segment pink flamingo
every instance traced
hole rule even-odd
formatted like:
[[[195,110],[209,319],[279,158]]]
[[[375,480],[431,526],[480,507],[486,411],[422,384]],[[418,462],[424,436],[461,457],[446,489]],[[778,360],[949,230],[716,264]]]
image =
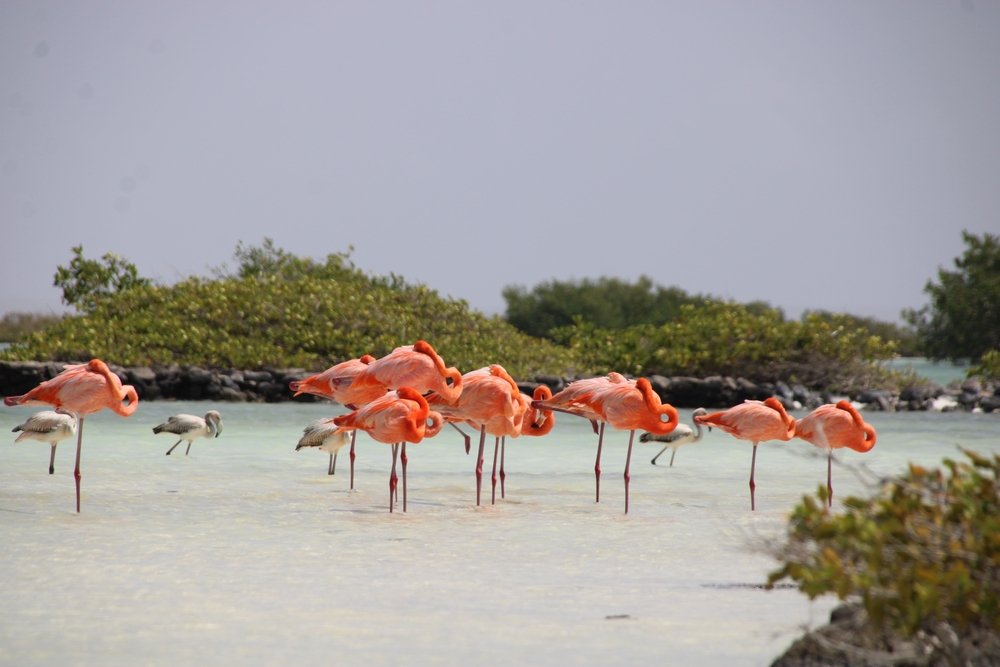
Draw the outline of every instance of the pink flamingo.
[[[133,386],[122,384],[118,376],[111,372],[107,365],[99,359],[94,359],[86,364],[67,366],[64,371],[54,378],[42,383],[24,395],[4,398],[6,406],[25,405],[49,405],[75,414],[78,423],[76,463],[74,473],[76,485],[76,511],[80,513],[80,487],[81,479],[80,466],[83,424],[85,416],[108,408],[124,418],[132,415],[138,407],[138,396]]]
[[[805,417],[795,423],[795,436],[827,451],[828,455],[828,503],[832,508],[832,450],[836,448],[848,448],[861,453],[869,452],[876,444],[876,431],[871,425],[867,424],[850,402],[843,400],[834,405],[829,404],[821,406]]]
[[[390,494],[389,512],[393,512],[393,500],[397,484],[396,465],[397,453],[401,452],[403,491],[403,512],[407,510],[407,468],[406,443],[419,443],[426,437],[433,437],[439,433],[444,423],[441,415],[430,410],[427,401],[416,391],[408,387],[401,387],[347,415],[336,417],[333,421],[339,428],[337,432],[364,430],[376,441],[392,445],[393,463],[389,484]]]
[[[748,400],[727,410],[706,415],[694,417],[695,424],[717,428],[739,439],[752,441],[753,451],[749,484],[751,500],[751,510],[755,511],[755,486],[754,477],[756,453],[759,442],[770,440],[789,441],[795,434],[795,419],[787,414],[782,404],[774,396],[762,401]]]
[[[355,378],[351,388],[359,391],[378,386],[391,390],[408,386],[423,395],[432,390],[449,402],[457,400],[462,391],[462,376],[455,367],[446,368],[443,360],[427,342],[420,340],[413,345],[398,347],[392,353],[367,365]]]
[[[382,385],[372,385],[361,388],[353,388],[354,379],[376,359],[372,356],[366,354],[359,358],[346,361],[336,365],[319,374],[308,377],[300,381],[293,381],[289,385],[295,396],[305,393],[319,396],[340,403],[351,410],[384,396],[388,390]],[[356,456],[355,449],[356,431],[352,431],[350,455],[350,488],[354,490],[354,473]],[[330,471],[335,468],[335,454],[331,454]]]
[[[477,488],[477,506],[481,505],[482,472],[484,461],[485,438],[487,433],[496,436],[493,483],[494,488],[493,499],[495,504],[496,467],[496,451],[501,437],[520,433],[521,424],[526,408],[526,403],[519,400],[520,392],[516,384],[502,366],[496,364],[464,374],[461,379],[462,393],[453,400],[435,392],[428,396],[428,403],[450,421],[463,421],[480,431],[480,439],[476,470]]]
[[[520,435],[536,437],[547,435],[552,429],[555,423],[553,411],[534,408],[522,392],[518,397],[519,401],[524,405],[525,413],[521,423]],[[506,435],[501,440],[499,478],[500,476],[501,497],[505,499],[505,472],[504,468]],[[535,388],[533,395],[533,400],[546,400],[552,397],[551,389],[547,386],[541,385]]]
[[[604,378],[598,378],[571,383],[566,389],[547,400],[532,402],[533,407],[562,411],[592,419],[597,418],[601,423],[595,473],[597,481],[597,501],[599,502],[600,459],[603,440],[604,424],[608,423],[617,430],[630,430],[630,438],[624,473],[625,491],[625,514],[629,507],[630,463],[635,431],[640,429],[657,434],[670,433],[679,423],[678,411],[670,405],[662,403],[646,378],[630,381],[615,372]]]

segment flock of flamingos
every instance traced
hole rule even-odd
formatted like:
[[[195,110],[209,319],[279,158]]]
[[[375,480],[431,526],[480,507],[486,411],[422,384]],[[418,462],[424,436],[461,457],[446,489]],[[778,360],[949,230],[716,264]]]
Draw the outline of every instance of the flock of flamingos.
[[[369,355],[342,363],[290,386],[292,391],[317,395],[343,404],[353,412],[334,418],[317,420],[307,427],[298,447],[319,447],[331,453],[331,473],[337,451],[350,440],[351,488],[354,484],[355,439],[358,429],[366,432],[376,441],[391,445],[393,460],[389,483],[389,509],[392,513],[397,493],[396,457],[402,462],[402,511],[406,511],[406,445],[437,435],[446,423],[458,429],[463,422],[480,432],[476,474],[476,505],[480,505],[486,434],[495,436],[492,482],[495,503],[497,480],[497,454],[500,450],[499,480],[504,498],[503,446],[507,436],[542,436],[553,430],[556,411],[590,419],[599,438],[595,469],[598,502],[600,497],[600,464],[605,425],[631,432],[624,473],[626,515],[629,507],[629,470],[635,430],[645,430],[642,441],[657,440],[672,448],[700,439],[702,426],[714,427],[754,445],[749,484],[752,511],[755,507],[754,469],[758,442],[798,437],[828,451],[828,492],[832,503],[831,463],[833,449],[846,447],[863,453],[875,446],[876,432],[848,401],[821,406],[799,421],[788,415],[777,398],[747,402],[713,414],[696,409],[693,420],[699,434],[679,423],[677,409],[662,402],[645,378],[630,380],[617,373],[573,382],[554,396],[547,386],[539,386],[530,401],[500,364],[461,374],[455,367],[448,368],[429,343],[421,340],[377,360]],[[86,364],[72,366],[23,395],[5,398],[5,405],[48,405],[60,412],[38,413],[52,417],[32,418],[14,429],[26,437],[51,442],[53,458],[57,441],[75,432],[77,438],[76,469],[76,509],[80,511],[80,460],[84,417],[107,408],[126,418],[136,411],[139,399],[133,386],[124,385],[102,360],[95,359]],[[222,428],[220,413],[211,410],[204,419],[179,414],[153,430],[181,436],[169,453],[186,439],[189,449],[194,438],[218,436]],[[471,438],[463,432],[467,454]]]

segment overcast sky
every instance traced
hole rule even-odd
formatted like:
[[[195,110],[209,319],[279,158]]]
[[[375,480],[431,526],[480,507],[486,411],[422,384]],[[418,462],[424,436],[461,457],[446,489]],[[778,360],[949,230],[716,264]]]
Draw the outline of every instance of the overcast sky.
[[[504,311],[501,289],[507,284],[608,275],[631,279],[645,273],[659,283],[744,301],[764,299],[794,315],[810,307],[896,319],[901,308],[924,305],[923,284],[962,251],[961,231],[1000,233],[1000,3],[979,0],[919,2],[412,2],[288,3],[266,2],[1,2],[0,13],[0,312],[64,310],[51,276],[79,243],[92,258],[113,250],[135,262],[143,275],[168,283],[230,260],[238,240],[256,244],[268,235],[288,251],[319,257],[354,246],[353,260],[364,270],[405,275],[489,313]]]

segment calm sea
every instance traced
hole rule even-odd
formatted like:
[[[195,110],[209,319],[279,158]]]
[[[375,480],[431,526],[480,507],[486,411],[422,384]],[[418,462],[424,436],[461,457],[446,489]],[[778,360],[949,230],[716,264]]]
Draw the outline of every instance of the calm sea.
[[[601,502],[595,505],[593,472],[596,438],[585,421],[561,416],[552,435],[507,442],[507,498],[490,506],[487,475],[483,508],[475,508],[474,464],[454,430],[409,448],[409,513],[387,513],[390,448],[359,436],[356,492],[349,492],[346,448],[334,476],[328,476],[325,453],[293,450],[303,425],[339,410],[319,403],[262,405],[154,402],[125,420],[106,411],[86,419],[83,456],[83,514],[74,514],[71,442],[60,444],[54,476],[47,475],[48,445],[31,442],[4,445],[0,457],[0,665],[191,665],[209,662],[251,665],[513,664],[766,665],[808,625],[823,624],[835,600],[809,601],[795,590],[757,590],[775,564],[761,544],[780,536],[793,503],[825,480],[826,463],[805,442],[763,443],[757,456],[757,512],[750,512],[747,483],[752,448],[717,431],[678,452],[674,467],[649,464],[658,447],[636,443],[632,459],[632,511],[623,516],[623,469],[628,435],[612,431],[605,440]],[[878,429],[878,443],[870,454],[845,453],[833,473],[836,498],[865,491],[864,480],[901,471],[909,460],[933,466],[960,446],[997,451],[1000,415],[872,413],[865,416]],[[175,412],[203,414],[211,408],[221,411],[226,428],[219,439],[195,441],[190,456],[163,454],[175,441],[150,429]],[[0,429],[7,433],[34,409],[0,408]]]

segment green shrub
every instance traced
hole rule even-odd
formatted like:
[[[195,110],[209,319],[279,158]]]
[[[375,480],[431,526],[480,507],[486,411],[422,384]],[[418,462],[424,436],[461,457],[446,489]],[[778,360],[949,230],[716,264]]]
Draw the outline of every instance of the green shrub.
[[[847,497],[842,514],[826,511],[826,487],[820,487],[815,498],[808,495],[793,511],[786,542],[776,553],[783,566],[769,575],[769,586],[789,577],[811,598],[834,592],[842,599],[859,594],[870,617],[882,627],[886,625],[907,635],[938,621],[950,621],[964,628],[974,622],[1000,629],[1000,455],[987,458],[963,449],[971,463],[943,460],[947,471],[926,469],[912,464],[908,472],[883,484],[879,492],[871,498]]]
[[[982,355],[978,364],[970,368],[967,372],[967,377],[979,377],[985,380],[992,381],[1000,381],[1000,350],[991,350]]]
[[[873,362],[891,357],[895,347],[838,316],[808,315],[802,322],[785,320],[779,310],[752,312],[744,304],[712,302],[699,307],[683,305],[677,318],[662,326],[640,325],[617,331],[600,329],[579,319],[573,326],[556,329],[552,333],[555,340],[568,345],[582,365],[640,375],[740,376],[757,381],[789,380],[811,386],[851,391],[886,382],[892,375]]]
[[[0,320],[0,342],[13,343],[26,334],[42,330],[60,321],[63,315],[21,312],[7,312]]]
[[[448,363],[466,371],[493,363],[503,364],[516,378],[542,373],[571,374],[580,371],[567,350],[522,334],[501,320],[470,310],[466,302],[442,297],[423,285],[407,285],[402,278],[371,276],[355,268],[344,253],[330,255],[322,262],[290,255],[266,242],[262,248],[237,247],[238,271],[219,270],[215,279],[189,278],[170,287],[142,283],[92,299],[88,313],[65,319],[42,332],[35,332],[0,356],[7,359],[82,360],[95,357],[123,365],[168,365],[173,363],[225,368],[300,367],[316,370],[366,353],[378,356],[422,338],[432,343]]]

